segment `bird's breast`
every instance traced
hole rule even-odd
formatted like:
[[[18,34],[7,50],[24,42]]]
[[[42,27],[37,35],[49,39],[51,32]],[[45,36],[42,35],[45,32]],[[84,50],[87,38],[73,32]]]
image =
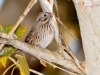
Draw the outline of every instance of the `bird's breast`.
[[[44,48],[48,46],[52,41],[54,37],[54,30],[52,26],[50,25],[46,25],[42,27],[38,30],[38,32],[37,36],[40,36],[39,40],[37,40],[38,42],[34,44],[39,44],[40,46]]]

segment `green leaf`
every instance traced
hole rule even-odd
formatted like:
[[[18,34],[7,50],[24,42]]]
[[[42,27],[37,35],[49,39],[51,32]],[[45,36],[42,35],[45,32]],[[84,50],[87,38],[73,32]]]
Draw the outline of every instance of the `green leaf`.
[[[16,36],[20,38],[22,38],[24,33],[26,29],[26,26],[24,26],[20,25],[15,32]],[[11,25],[7,26],[2,26],[1,31],[6,33],[10,33],[9,32],[14,26],[15,25]]]
[[[0,52],[0,61],[5,68],[6,66],[6,62],[8,57],[13,53],[14,47],[13,47],[9,45],[5,45],[1,51]]]
[[[0,52],[0,60],[1,64],[5,67],[7,59],[13,52],[13,51],[15,48],[9,45],[5,45],[1,51]],[[24,33],[26,29],[26,27],[21,25],[20,25],[15,32],[16,35],[20,38],[22,38]],[[9,33],[9,32],[14,26],[15,25],[4,26],[0,25],[0,31],[7,33]]]
[[[20,25],[16,31],[15,32],[16,35],[20,38],[22,38],[24,33],[26,29],[26,27],[21,25]]]
[[[17,53],[15,56],[18,60],[19,64],[18,68],[19,66],[20,74],[23,75],[30,75],[29,67],[25,58],[24,54],[18,55]]]
[[[7,59],[9,57],[6,56],[2,56],[4,57],[0,57],[0,62],[5,68],[6,66],[5,67]]]

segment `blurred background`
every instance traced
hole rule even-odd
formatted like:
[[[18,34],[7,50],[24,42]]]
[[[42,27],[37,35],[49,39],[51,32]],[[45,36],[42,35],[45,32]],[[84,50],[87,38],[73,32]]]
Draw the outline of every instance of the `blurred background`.
[[[61,20],[66,26],[70,31],[78,40],[79,41],[77,41],[71,37],[67,31],[61,26],[60,28],[64,38],[66,39],[66,41],[69,45],[72,50],[75,54],[79,60],[80,62],[84,60],[84,55],[82,45],[80,33],[79,25],[77,16],[75,8],[73,2],[70,0],[57,0],[59,12],[60,18]],[[27,6],[30,0],[0,0],[0,25],[12,25],[12,24],[14,25],[22,14],[25,9]],[[56,69],[49,65],[47,65],[47,67],[42,66],[38,60],[33,58],[32,56],[26,53],[25,52],[27,60],[29,65],[31,69],[34,69],[45,74],[46,75],[69,75],[67,74],[63,71]],[[26,26],[27,28],[27,29],[23,37],[23,41],[25,38],[25,37],[28,33],[32,27],[34,23],[35,19],[40,12],[42,12],[42,10],[38,1],[33,7],[26,17],[25,18],[21,24]],[[2,74],[6,68],[10,66],[13,63],[9,60],[8,59],[7,64],[5,69],[0,63],[0,75],[2,75]],[[56,50],[57,48],[57,44],[54,40],[47,48],[51,50]],[[20,75],[18,70],[17,68],[14,72],[14,75]],[[10,75],[12,68],[11,70],[5,75]],[[31,73],[31,75],[36,75],[32,73]],[[14,57],[15,54],[11,55]],[[54,10],[55,12],[55,9]]]

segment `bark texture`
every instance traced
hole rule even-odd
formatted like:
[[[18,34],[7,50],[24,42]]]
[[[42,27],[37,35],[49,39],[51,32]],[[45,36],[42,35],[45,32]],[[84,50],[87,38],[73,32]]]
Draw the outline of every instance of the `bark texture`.
[[[100,1],[98,0],[73,0],[73,2],[74,2],[78,17],[79,21],[80,28],[82,40],[84,51],[86,62],[86,67],[87,75],[100,75],[99,72],[100,74]]]

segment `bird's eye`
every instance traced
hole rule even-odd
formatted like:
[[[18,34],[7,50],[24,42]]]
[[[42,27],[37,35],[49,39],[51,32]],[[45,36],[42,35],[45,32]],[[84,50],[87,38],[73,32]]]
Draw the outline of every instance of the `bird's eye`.
[[[43,15],[46,16],[46,15],[47,14]]]

